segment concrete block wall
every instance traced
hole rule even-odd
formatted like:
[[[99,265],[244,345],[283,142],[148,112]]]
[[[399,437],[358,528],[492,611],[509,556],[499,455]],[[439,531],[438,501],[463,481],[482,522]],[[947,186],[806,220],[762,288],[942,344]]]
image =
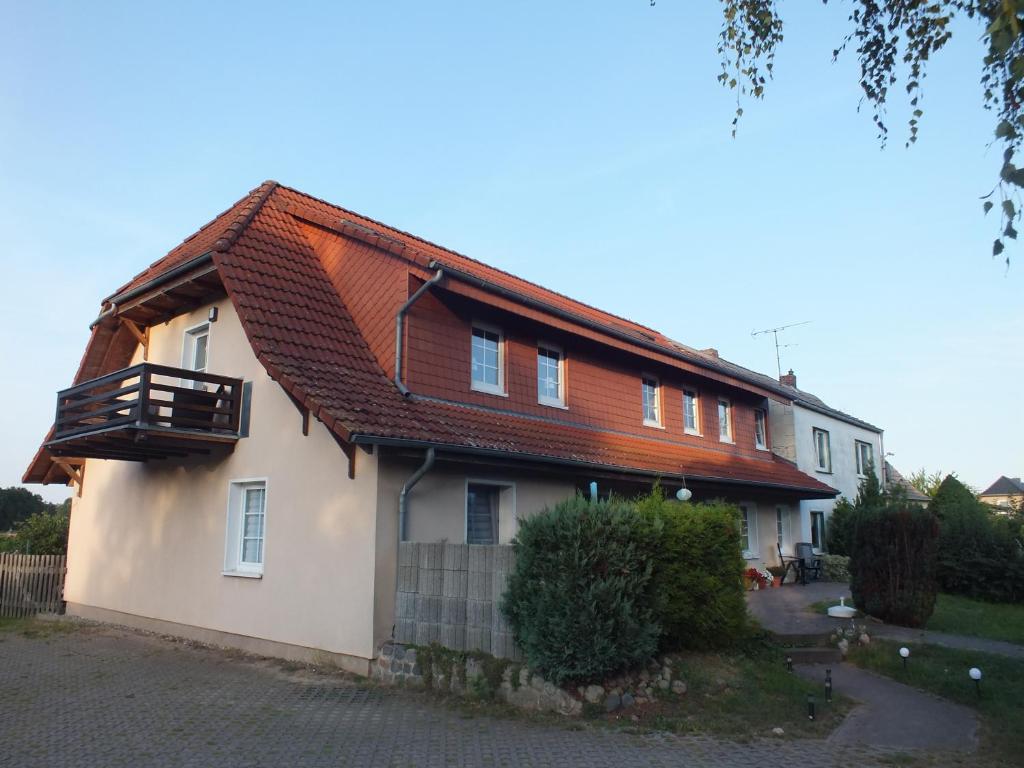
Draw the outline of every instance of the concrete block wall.
[[[396,602],[395,640],[399,643],[422,645],[436,643],[455,651],[482,651],[500,658],[522,660],[522,654],[513,641],[510,627],[499,607],[515,562],[513,547],[506,545],[491,546],[460,544],[402,542],[399,551],[399,581]]]

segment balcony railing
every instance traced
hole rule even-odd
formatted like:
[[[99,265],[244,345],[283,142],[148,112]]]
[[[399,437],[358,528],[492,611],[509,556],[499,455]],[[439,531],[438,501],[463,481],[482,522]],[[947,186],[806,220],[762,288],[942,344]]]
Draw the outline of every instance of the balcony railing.
[[[53,437],[45,444],[53,455],[140,460],[207,453],[217,448],[231,448],[239,435],[242,406],[243,382],[239,379],[147,363],[143,363],[83,383],[59,392]]]

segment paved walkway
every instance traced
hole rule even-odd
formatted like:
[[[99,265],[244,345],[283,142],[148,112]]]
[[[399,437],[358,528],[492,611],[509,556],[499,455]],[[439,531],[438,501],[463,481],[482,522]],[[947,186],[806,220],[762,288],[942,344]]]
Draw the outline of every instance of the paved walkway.
[[[844,583],[813,582],[805,586],[795,584],[747,593],[748,607],[764,628],[777,635],[801,635],[828,634],[838,627],[849,626],[849,619],[836,619],[811,610],[810,605],[827,599],[838,605],[840,597],[846,597],[846,605],[852,605],[849,589]],[[1024,646],[1001,641],[886,625],[872,619],[867,619],[868,633],[873,637],[908,643],[928,643],[947,647],[985,652],[1024,660]],[[864,620],[858,619],[858,625]]]
[[[831,666],[834,692],[861,702],[828,739],[831,744],[866,744],[909,750],[921,749],[973,751],[977,748],[977,717],[971,709],[947,701],[849,664]],[[794,668],[801,676],[816,682],[824,682],[824,671],[821,665],[798,665]]]
[[[638,736],[588,725],[542,724],[522,720],[467,716],[427,695],[361,685],[345,677],[284,670],[281,666],[137,633],[103,628],[32,638],[9,632],[0,633],[0,766],[61,768],[184,766],[230,768],[360,766],[559,766],[747,766],[760,765],[873,766],[903,764],[903,758],[891,749],[838,740],[757,740],[746,743],[666,735]]]

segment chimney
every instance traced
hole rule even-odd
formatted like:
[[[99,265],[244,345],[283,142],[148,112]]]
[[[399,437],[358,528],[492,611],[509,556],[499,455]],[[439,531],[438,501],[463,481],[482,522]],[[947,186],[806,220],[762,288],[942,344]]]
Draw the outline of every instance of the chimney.
[[[779,378],[781,384],[794,388],[797,388],[797,380],[795,375],[792,369],[790,369],[787,374],[782,374]]]
[[[715,348],[707,348],[700,351],[706,354],[715,358],[719,358],[719,351]]]

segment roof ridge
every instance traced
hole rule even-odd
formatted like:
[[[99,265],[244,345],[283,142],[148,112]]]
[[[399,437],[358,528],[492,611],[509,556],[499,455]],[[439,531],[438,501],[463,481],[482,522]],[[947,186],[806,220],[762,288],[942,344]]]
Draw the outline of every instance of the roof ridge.
[[[289,186],[283,184],[279,186],[301,196],[351,215],[357,216],[376,225],[431,247],[494,271],[512,279],[523,282],[599,313],[665,338],[664,334],[659,330],[585,302],[485,262],[386,223],[379,220]]]
[[[243,198],[244,202],[240,201],[232,207],[237,207],[241,203],[241,207],[234,221],[227,225],[224,234],[213,244],[213,250],[223,252],[229,249],[237,240],[240,235],[251,222],[279,184],[273,180],[267,180],[250,192],[247,199]]]

